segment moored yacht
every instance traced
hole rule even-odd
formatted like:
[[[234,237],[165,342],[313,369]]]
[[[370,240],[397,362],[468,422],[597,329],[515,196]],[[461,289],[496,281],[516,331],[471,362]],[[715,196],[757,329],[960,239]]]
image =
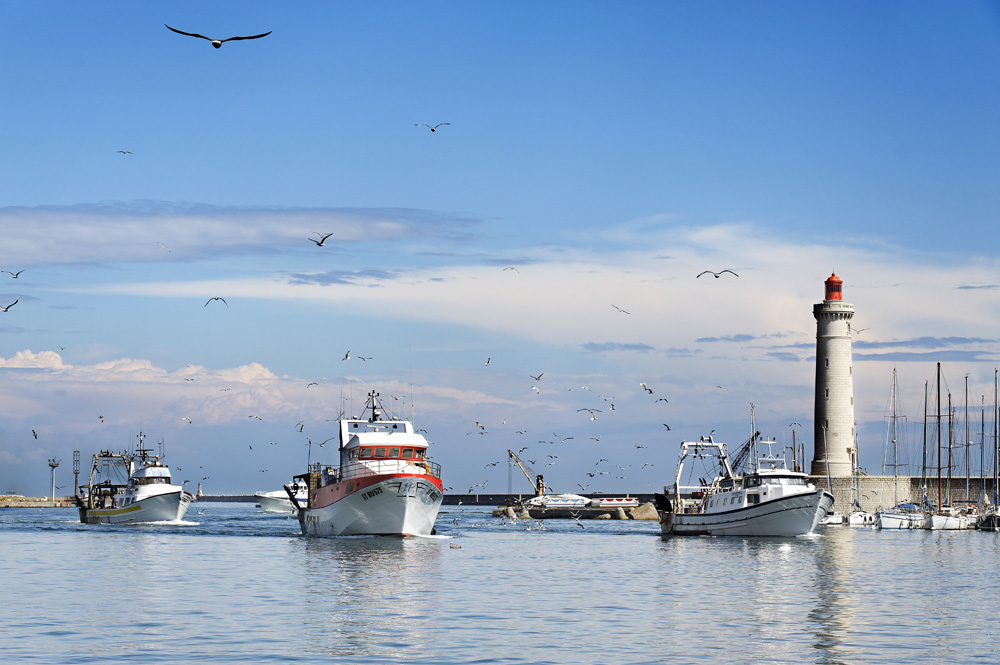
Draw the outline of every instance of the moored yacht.
[[[339,466],[310,464],[308,472],[294,478],[307,486],[307,501],[303,504],[295,501],[302,534],[320,536],[361,535],[431,535],[443,497],[440,466],[427,458],[428,441],[415,431],[411,422],[394,418],[386,419],[378,394],[373,391],[369,395],[361,418],[341,418],[339,422]]]
[[[169,467],[161,462],[162,455],[155,455],[143,445],[144,435],[140,432],[138,448],[134,453],[116,453],[102,451],[94,455],[88,485],[79,487],[76,497],[81,522],[89,524],[129,524],[181,520],[194,496],[180,486],[172,484]]]
[[[674,485],[655,497],[662,530],[663,535],[796,536],[811,533],[833,506],[834,498],[830,493],[807,482],[807,474],[787,469],[784,459],[768,455],[758,457],[756,440],[759,434],[755,432],[746,445],[751,448],[752,470],[738,474],[730,462],[726,444],[714,441],[713,436],[703,437],[697,442],[682,442]],[[699,486],[684,485],[687,462],[695,460],[714,460],[717,476],[711,481],[700,479]]]

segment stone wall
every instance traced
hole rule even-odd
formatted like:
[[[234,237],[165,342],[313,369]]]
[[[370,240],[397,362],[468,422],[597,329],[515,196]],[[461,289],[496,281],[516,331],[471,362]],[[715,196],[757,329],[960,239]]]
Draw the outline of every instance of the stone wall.
[[[891,508],[894,504],[894,490],[897,503],[907,501],[919,504],[924,494],[921,477],[901,476],[895,479],[891,476],[874,476],[862,475],[859,480],[859,501],[863,510],[873,513],[882,508]],[[845,515],[851,511],[853,478],[832,478],[832,492],[835,498],[835,509]],[[994,496],[992,476],[984,479],[982,487],[980,478],[970,478],[968,494],[972,499],[972,503],[979,504],[983,486],[989,498]],[[950,501],[951,505],[958,506],[967,502],[966,478],[953,476],[951,483]],[[936,477],[927,479],[927,497],[934,506],[938,503],[938,484]],[[825,476],[810,476],[809,481],[821,488],[830,490],[830,484]],[[945,504],[949,502],[946,478],[941,480],[941,495]]]

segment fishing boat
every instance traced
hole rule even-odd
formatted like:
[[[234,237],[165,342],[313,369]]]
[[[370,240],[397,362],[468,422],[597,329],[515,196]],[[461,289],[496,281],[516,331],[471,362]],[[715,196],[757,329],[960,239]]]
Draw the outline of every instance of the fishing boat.
[[[182,520],[190,504],[195,497],[180,486],[172,484],[169,467],[161,462],[162,454],[156,455],[144,446],[144,435],[140,432],[136,452],[115,453],[105,450],[94,455],[87,485],[79,487],[76,497],[81,522],[88,524],[130,524]]]
[[[811,533],[832,508],[834,501],[832,494],[809,483],[806,474],[788,469],[783,457],[757,454],[759,432],[755,431],[736,456],[736,463],[731,463],[726,444],[714,441],[712,436],[702,437],[696,442],[682,442],[673,488],[664,487],[664,493],[654,495],[659,518],[663,535],[764,536],[797,536]],[[684,485],[688,464],[698,460],[709,462],[717,476],[710,481],[699,479],[699,485]],[[737,472],[748,453],[752,461],[751,469],[744,473]],[[761,442],[769,446],[774,442]]]
[[[264,492],[264,491],[254,492],[257,503],[263,512],[274,513],[295,513],[296,509],[292,502],[292,498],[284,487],[280,490]],[[298,505],[304,505],[308,497],[305,484],[294,482],[287,484]]]
[[[369,393],[361,418],[340,418],[339,423],[339,466],[310,463],[307,473],[294,477],[307,487],[307,498],[304,504],[295,499],[291,485],[284,487],[297,511],[302,534],[318,536],[366,535],[431,535],[443,497],[440,466],[427,458],[428,442],[409,421],[384,417],[385,410],[376,392]]]

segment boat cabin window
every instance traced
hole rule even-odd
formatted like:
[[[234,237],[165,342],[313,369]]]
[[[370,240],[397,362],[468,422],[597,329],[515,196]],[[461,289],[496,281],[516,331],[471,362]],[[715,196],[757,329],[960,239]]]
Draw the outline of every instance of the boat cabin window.
[[[164,477],[146,477],[142,478],[135,478],[133,482],[137,485],[167,484],[169,484],[169,479]]]
[[[357,449],[353,449],[349,451],[349,459],[359,459],[363,460],[376,459],[406,459],[421,460],[425,458],[426,454],[426,450],[421,448],[400,448],[394,447],[390,448],[380,447],[362,447]]]

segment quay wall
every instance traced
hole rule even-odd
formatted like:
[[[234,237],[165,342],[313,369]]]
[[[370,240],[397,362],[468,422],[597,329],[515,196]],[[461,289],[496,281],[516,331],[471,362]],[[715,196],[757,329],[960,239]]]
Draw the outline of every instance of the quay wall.
[[[919,505],[924,494],[924,480],[918,476],[878,476],[862,475],[859,479],[859,500],[862,510],[873,513],[880,509],[888,509],[894,505],[894,495],[898,503],[908,501]],[[952,476],[949,495],[947,479],[941,479],[941,495],[943,503],[958,506],[970,502],[979,505],[984,487],[988,502],[994,496],[993,477],[981,478],[977,477],[969,479],[969,489],[967,494],[965,477]],[[845,515],[850,512],[854,483],[853,478],[833,478],[829,480],[826,476],[812,476],[808,480],[818,487],[831,491],[835,498],[834,509]],[[935,505],[938,503],[938,481],[936,477],[926,479],[926,493],[930,502]]]

